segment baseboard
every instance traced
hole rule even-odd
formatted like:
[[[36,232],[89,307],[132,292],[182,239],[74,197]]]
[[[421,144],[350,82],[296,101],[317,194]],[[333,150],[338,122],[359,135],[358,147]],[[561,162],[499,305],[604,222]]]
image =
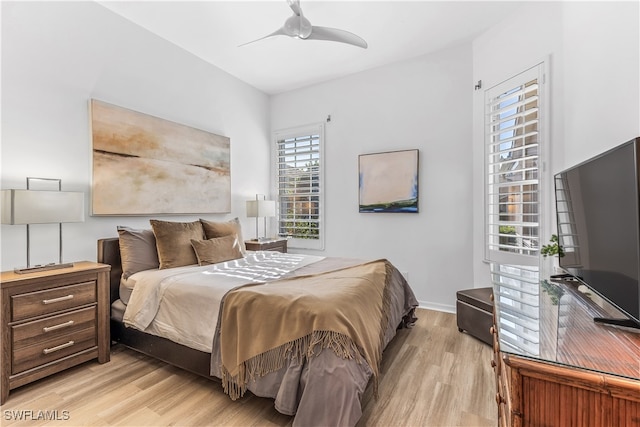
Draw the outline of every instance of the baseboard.
[[[442,304],[430,302],[422,301],[418,301],[419,305],[419,308],[429,309],[432,310],[450,313],[455,314],[456,310],[455,305]]]

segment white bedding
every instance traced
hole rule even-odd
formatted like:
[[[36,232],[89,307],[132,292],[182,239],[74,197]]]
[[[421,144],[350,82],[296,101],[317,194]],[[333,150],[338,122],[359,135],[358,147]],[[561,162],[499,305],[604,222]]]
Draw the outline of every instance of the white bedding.
[[[324,259],[325,257],[264,251],[265,252],[248,252],[244,258],[217,264],[204,266],[189,266],[159,270],[147,270],[136,273],[129,278],[128,283],[135,283],[126,307],[123,320],[126,326],[135,328],[148,333],[164,337],[173,341],[204,352],[211,352],[221,299],[230,289],[249,283],[265,282],[279,279],[298,269]],[[206,318],[199,313],[208,313]]]

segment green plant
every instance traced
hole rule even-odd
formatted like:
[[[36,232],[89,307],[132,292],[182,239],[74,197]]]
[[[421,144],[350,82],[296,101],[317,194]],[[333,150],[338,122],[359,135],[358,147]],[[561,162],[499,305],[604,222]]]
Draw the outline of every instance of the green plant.
[[[542,280],[541,284],[543,291],[549,295],[552,305],[558,305],[562,296],[564,295],[564,290],[558,285],[550,282],[546,280]]]
[[[515,235],[516,233],[516,228],[513,226],[506,226],[502,225],[504,226],[499,226],[499,233],[502,234],[508,234]]]
[[[541,250],[541,254],[546,258],[548,256],[553,256],[557,255],[559,257],[564,257],[565,253],[564,252],[564,248],[559,244],[559,240],[557,234],[553,234],[550,239],[550,243],[542,246]]]

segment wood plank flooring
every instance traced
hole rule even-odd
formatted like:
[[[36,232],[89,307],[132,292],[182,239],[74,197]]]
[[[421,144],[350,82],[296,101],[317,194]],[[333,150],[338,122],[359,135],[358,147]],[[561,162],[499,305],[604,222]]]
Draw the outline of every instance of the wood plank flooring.
[[[231,401],[222,391],[220,384],[194,375],[120,346],[112,347],[111,362],[102,365],[90,362],[12,391],[0,414],[1,426],[291,426],[292,418],[278,413],[273,407],[273,401],[248,394],[236,402]],[[496,426],[497,420],[494,377],[490,366],[491,348],[472,337],[457,331],[455,314],[419,309],[417,326],[410,330],[401,330],[384,353],[378,400],[374,399],[371,384],[363,397],[363,415],[358,426],[452,426],[473,427]]]

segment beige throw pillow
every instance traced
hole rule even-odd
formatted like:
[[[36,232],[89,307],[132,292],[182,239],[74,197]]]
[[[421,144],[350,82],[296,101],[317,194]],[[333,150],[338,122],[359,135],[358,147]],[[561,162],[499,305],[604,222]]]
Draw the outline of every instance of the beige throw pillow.
[[[198,221],[184,223],[182,222],[173,222],[157,220],[150,220],[150,221],[156,240],[160,269],[171,268],[189,265],[197,264],[198,262],[195,252],[191,244],[191,239],[200,240],[205,239],[202,224]]]
[[[235,234],[222,237],[205,240],[191,240],[191,243],[196,254],[199,265],[205,265],[214,264],[231,260],[242,258],[243,256],[241,252],[239,242]]]
[[[243,255],[246,253],[246,250],[242,234],[241,226],[237,217],[233,219],[225,222],[219,222],[200,219],[203,226],[204,232],[207,239],[222,237],[230,235],[236,235],[240,246],[240,249]]]

